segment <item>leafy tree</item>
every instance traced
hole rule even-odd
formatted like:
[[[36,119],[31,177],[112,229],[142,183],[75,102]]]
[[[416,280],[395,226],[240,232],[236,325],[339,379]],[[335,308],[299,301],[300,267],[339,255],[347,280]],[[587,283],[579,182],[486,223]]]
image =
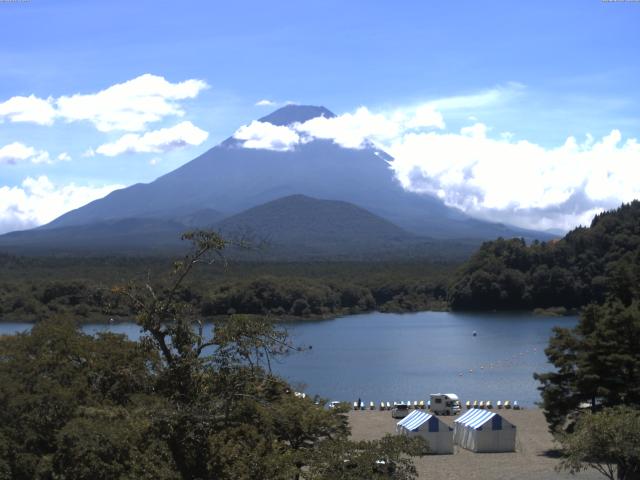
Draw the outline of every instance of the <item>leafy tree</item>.
[[[557,328],[545,352],[557,371],[534,375],[541,383],[540,387],[546,416],[552,430],[556,430],[563,426],[568,418],[578,411],[581,404],[587,402],[594,411],[599,408],[624,404],[640,406],[640,304],[635,302],[628,306],[618,300],[612,300],[604,306],[590,306],[584,311],[578,324],[574,329],[565,329]]]
[[[126,480],[176,480],[180,478],[172,465],[171,456],[166,445],[152,434],[146,410],[107,409],[85,408],[62,428],[57,436],[56,450],[51,459],[51,469],[56,477],[67,480],[108,480],[116,478]]]
[[[344,408],[326,409],[309,398],[298,398],[287,383],[270,372],[272,359],[298,349],[291,344],[286,331],[258,316],[232,315],[208,329],[195,313],[197,304],[183,282],[199,263],[225,262],[220,253],[227,243],[214,233],[196,232],[184,236],[193,242],[193,251],[175,264],[170,281],[148,280],[116,288],[113,292],[129,299],[144,334],[140,342],[133,342],[120,335],[104,334],[92,336],[81,333],[69,319],[44,320],[27,333],[0,338],[0,478],[80,480],[109,478],[210,479],[289,479],[309,475],[320,479],[339,452],[363,473],[374,469],[371,478],[406,478],[413,470],[409,455],[423,453],[411,443],[389,439],[363,444],[350,442]]]
[[[601,304],[609,297],[617,298],[627,305],[640,294],[640,201],[634,201],[615,210],[597,215],[589,228],[576,228],[560,240],[543,243],[535,242],[528,246],[520,239],[500,239],[485,243],[460,269],[450,284],[448,298],[452,309],[494,310],[520,308],[536,308],[563,307],[571,309],[579,308],[593,302]]]
[[[387,435],[379,441],[370,441],[350,442],[343,439],[332,441],[324,442],[314,456],[310,471],[302,477],[309,480],[359,480],[364,479],[377,480],[384,479],[411,480],[417,478],[417,472],[408,455],[420,456],[428,452],[428,446],[425,440],[420,437],[393,436]]]
[[[564,453],[564,457],[560,465],[560,469],[567,470],[573,474],[591,467],[611,480],[635,480],[640,479],[640,410],[624,407],[613,407],[594,414],[587,413],[580,416],[573,433],[559,436]]]
[[[174,266],[174,281],[160,290],[149,283],[141,286],[130,285],[120,291],[130,299],[138,313],[138,321],[148,336],[144,339],[162,353],[163,365],[158,374],[158,390],[172,405],[155,423],[155,427],[168,444],[172,460],[182,478],[291,478],[317,469],[309,460],[329,442],[340,441],[342,445],[352,445],[347,439],[348,430],[343,409],[326,410],[307,398],[297,398],[285,382],[272,374],[270,366],[273,358],[297,349],[290,344],[286,331],[276,328],[273,323],[254,317],[234,315],[216,324],[213,333],[207,334],[201,321],[195,320],[177,293],[186,277],[197,264],[219,261],[226,244],[216,233],[197,232],[184,237],[194,243],[194,250]],[[411,464],[409,460],[402,460],[399,465]]]
[[[152,390],[153,378],[148,374],[157,361],[157,357],[143,346],[117,335],[105,334],[94,337],[80,333],[71,321],[59,319],[45,321],[34,326],[29,333],[0,337],[0,473],[3,468],[10,470],[12,479],[31,479],[49,470],[51,456],[58,450],[58,433],[75,418],[83,407],[101,405],[107,408],[122,408],[133,404],[141,396],[147,395]]]

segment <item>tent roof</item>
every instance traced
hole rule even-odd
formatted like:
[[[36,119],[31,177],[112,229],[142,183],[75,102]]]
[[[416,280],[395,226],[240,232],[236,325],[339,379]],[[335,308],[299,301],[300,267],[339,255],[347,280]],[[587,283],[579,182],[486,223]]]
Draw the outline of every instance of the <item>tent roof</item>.
[[[432,416],[432,415],[419,410],[415,410],[397,423],[397,427],[403,427],[410,431],[415,431],[422,425],[428,421]]]
[[[477,429],[485,424],[498,414],[487,410],[477,409],[471,409],[463,414],[463,415],[454,421],[459,424],[465,427],[469,427],[473,429]]]

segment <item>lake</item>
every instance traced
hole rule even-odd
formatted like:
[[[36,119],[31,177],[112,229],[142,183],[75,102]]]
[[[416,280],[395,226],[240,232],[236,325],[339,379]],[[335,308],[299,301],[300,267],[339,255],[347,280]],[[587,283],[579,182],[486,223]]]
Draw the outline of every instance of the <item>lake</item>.
[[[387,314],[375,312],[319,321],[308,321],[285,324],[296,345],[312,347],[304,352],[292,354],[273,365],[274,369],[300,389],[310,394],[319,394],[330,400],[365,401],[411,401],[428,398],[428,393],[451,392],[458,394],[462,400],[517,400],[522,406],[533,406],[540,399],[533,373],[547,371],[551,368],[544,354],[553,326],[572,327],[577,323],[577,317],[544,317],[523,313],[472,313],[424,312],[405,314]],[[89,333],[106,330],[124,334],[134,339],[141,335],[136,324],[123,323],[110,325],[93,324],[82,327]],[[1,323],[0,333],[11,333],[28,329],[31,325],[18,323]]]

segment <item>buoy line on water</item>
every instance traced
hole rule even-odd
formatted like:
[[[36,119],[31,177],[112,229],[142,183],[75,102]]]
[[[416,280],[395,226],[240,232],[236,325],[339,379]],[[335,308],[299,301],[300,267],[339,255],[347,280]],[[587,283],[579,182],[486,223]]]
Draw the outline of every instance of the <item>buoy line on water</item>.
[[[506,368],[516,366],[516,361],[531,353],[538,353],[538,347],[533,347],[530,349],[528,349],[523,352],[519,352],[513,355],[509,358],[502,360],[498,360],[487,363],[489,365],[483,364],[476,368],[475,370],[485,371],[485,370],[497,368],[502,367]],[[469,374],[474,374],[474,368],[469,368],[468,371]],[[464,371],[458,373],[459,378],[464,376]],[[488,367],[485,369],[485,365]]]

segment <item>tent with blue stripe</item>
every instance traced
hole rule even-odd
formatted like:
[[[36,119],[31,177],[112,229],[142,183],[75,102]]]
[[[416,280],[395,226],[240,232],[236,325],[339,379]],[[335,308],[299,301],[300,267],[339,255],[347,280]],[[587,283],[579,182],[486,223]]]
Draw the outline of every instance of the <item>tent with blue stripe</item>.
[[[477,409],[470,409],[454,421],[454,443],[466,449],[476,452],[511,452],[515,451],[516,434],[516,427],[509,422],[500,415],[489,410]]]
[[[415,410],[397,423],[396,431],[407,436],[421,436],[429,443],[429,453],[438,454],[453,454],[453,428],[450,427],[439,418],[426,412],[419,410]]]

